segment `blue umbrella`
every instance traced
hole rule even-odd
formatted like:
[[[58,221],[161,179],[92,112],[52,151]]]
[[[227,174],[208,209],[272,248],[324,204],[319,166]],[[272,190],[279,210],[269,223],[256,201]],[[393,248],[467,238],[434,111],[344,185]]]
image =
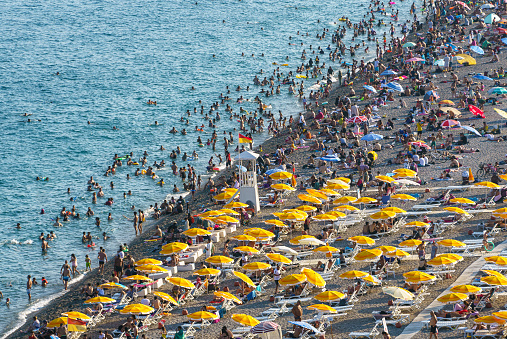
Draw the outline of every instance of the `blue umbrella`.
[[[495,79],[493,79],[488,77],[481,74],[476,74],[478,75],[473,76],[473,78],[481,80],[491,80],[491,81]]]
[[[507,89],[502,87],[494,87],[489,90],[488,91],[489,94],[507,94]]]
[[[471,132],[479,136],[481,136],[481,134],[474,128],[470,126],[462,126],[460,127]]]
[[[318,159],[328,162],[338,162],[341,160],[335,155],[329,155],[325,156]]]
[[[377,141],[383,139],[383,136],[381,135],[376,134],[372,133],[369,133],[361,138],[361,140],[366,141]]]
[[[398,73],[392,70],[388,69],[386,70],[380,74],[382,76],[397,75]]]
[[[270,175],[274,173],[283,171],[282,169],[276,168],[275,169],[271,169],[265,172],[266,175]]]
[[[321,333],[320,332],[319,330],[310,324],[306,322],[300,321],[289,321],[287,322],[301,327],[309,330],[316,333],[317,334]]]
[[[446,43],[445,46],[451,47],[453,51],[458,51],[457,45],[456,47],[455,45],[450,43]]]
[[[372,86],[369,85],[365,85],[362,87],[374,93],[377,93],[376,89]]]
[[[386,86],[391,89],[395,91],[403,92],[401,91],[403,91],[403,87],[398,83],[394,82],[391,82],[386,85]]]
[[[482,55],[484,54],[484,50],[481,47],[477,46],[471,46],[470,49],[474,52],[478,54]]]
[[[502,38],[501,41],[505,44],[507,45],[507,38]]]
[[[435,60],[433,64],[433,65],[442,67],[445,66],[445,61],[442,59],[437,59],[439,60]]]

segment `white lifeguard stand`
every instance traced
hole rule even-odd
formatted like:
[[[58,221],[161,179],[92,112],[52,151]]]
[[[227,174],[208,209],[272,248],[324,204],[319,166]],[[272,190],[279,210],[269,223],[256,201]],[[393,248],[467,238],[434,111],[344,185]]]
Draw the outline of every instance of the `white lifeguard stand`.
[[[244,151],[234,158],[235,161],[239,161],[239,165],[238,172],[240,188],[239,187],[240,198],[240,202],[248,204],[254,208],[255,212],[259,212],[260,210],[259,196],[258,192],[257,181],[256,161],[259,156],[260,155],[251,151]]]

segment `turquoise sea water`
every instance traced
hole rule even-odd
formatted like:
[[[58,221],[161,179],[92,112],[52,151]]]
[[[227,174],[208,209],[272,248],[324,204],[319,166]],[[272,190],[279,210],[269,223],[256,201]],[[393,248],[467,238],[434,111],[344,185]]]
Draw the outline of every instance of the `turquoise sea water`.
[[[170,164],[169,152],[178,145],[186,152],[199,151],[200,160],[192,163],[201,174],[212,151],[207,148],[197,148],[197,135],[207,140],[212,132],[200,114],[192,114],[188,127],[178,120],[186,111],[198,106],[201,99],[206,112],[229,85],[232,99],[242,96],[252,99],[259,93],[251,81],[260,69],[273,70],[272,62],[284,63],[287,55],[292,71],[303,62],[299,57],[304,47],[309,53],[309,45],[326,47],[330,44],[331,31],[323,42],[314,38],[323,28],[336,29],[336,19],[345,15],[356,22],[363,18],[369,3],[363,0],[357,1],[243,1],[223,0],[202,2],[149,0],[141,2],[123,1],[22,1],[2,2],[0,33],[0,132],[3,137],[0,167],[0,223],[2,227],[0,238],[0,290],[5,295],[0,304],[0,333],[8,334],[28,312],[40,308],[62,289],[59,273],[60,265],[74,252],[78,258],[80,270],[84,268],[84,255],[89,254],[97,267],[96,252],[87,250],[79,240],[83,231],[90,231],[95,237],[106,231],[112,238],[106,242],[96,240],[97,246],[104,246],[109,254],[134,236],[132,226],[122,215],[131,216],[130,205],[145,209],[171,193],[172,184],[181,182],[167,170],[158,172],[167,184],[161,188],[149,177],[133,177],[134,167],[121,167],[115,176],[103,177],[115,153],[122,155],[132,151],[138,159],[146,149],[150,165],[163,159]],[[300,109],[299,102],[282,86],[282,94],[265,100],[276,111],[281,110],[286,114],[296,114]],[[53,228],[53,220],[64,205],[69,211],[74,204],[83,218],[64,223],[63,228]],[[51,282],[47,288],[34,287],[32,303],[28,303],[24,287],[28,273],[40,280],[43,275]],[[105,197],[93,206],[86,183],[91,175],[104,187]],[[58,235],[47,255],[42,255],[37,235],[53,230]],[[239,124],[229,121],[221,105],[218,131],[232,131]],[[168,134],[173,126],[190,130],[205,123],[206,133]],[[400,23],[407,19],[410,3],[404,2],[393,7],[400,10]],[[94,218],[83,217],[89,206],[102,221],[100,230],[94,224]],[[232,104],[236,113],[240,106],[253,111],[256,107],[255,103]],[[251,92],[233,90],[238,85],[251,87]],[[104,206],[107,197],[114,197],[114,207]],[[48,182],[36,181],[36,176],[49,177]],[[123,192],[132,190],[133,196],[123,199]],[[10,309],[5,306],[5,297],[12,299]],[[149,100],[157,100],[158,106],[145,104]],[[114,216],[113,222],[106,221],[109,211]],[[328,64],[327,52],[319,58]],[[297,35],[296,31],[309,32],[308,36]],[[17,222],[21,222],[22,230],[14,229]],[[217,152],[223,153],[223,146],[217,144]],[[350,44],[350,30],[344,40]],[[108,187],[111,181],[116,185],[113,191]],[[168,151],[157,151],[162,144]],[[257,141],[268,136],[253,136]],[[46,215],[39,215],[41,208],[45,209]],[[295,45],[288,45],[290,35]],[[127,172],[133,178],[126,181]]]

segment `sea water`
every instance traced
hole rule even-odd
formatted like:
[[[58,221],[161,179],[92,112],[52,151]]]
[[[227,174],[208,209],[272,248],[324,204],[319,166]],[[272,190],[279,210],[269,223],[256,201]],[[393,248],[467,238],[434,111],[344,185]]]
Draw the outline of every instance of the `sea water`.
[[[166,183],[164,187],[157,186],[156,181],[146,176],[134,177],[135,166],[122,166],[114,176],[102,176],[116,154],[123,155],[133,151],[137,160],[147,150],[148,166],[163,159],[170,165],[169,152],[178,145],[190,155],[196,149],[200,160],[185,163],[178,159],[178,166],[192,165],[202,174],[212,151],[209,147],[198,148],[196,140],[199,135],[205,141],[211,137],[212,131],[200,113],[199,99],[207,113],[221,93],[235,99],[240,96],[251,100],[260,93],[251,80],[258,74],[261,79],[274,69],[273,62],[290,64],[280,70],[286,73],[305,62],[299,58],[304,48],[311,57],[310,46],[326,48],[330,44],[331,32],[339,26],[338,17],[347,16],[355,23],[362,19],[369,5],[367,1],[322,0],[317,2],[300,0],[256,1],[247,0],[183,1],[48,0],[44,1],[2,1],[0,33],[0,105],[2,145],[0,149],[0,252],[0,289],[5,297],[0,303],[0,332],[7,336],[33,311],[43,306],[63,290],[59,269],[72,252],[77,256],[80,270],[84,269],[84,254],[92,257],[92,268],[97,266],[97,250],[86,248],[81,241],[82,231],[91,232],[98,247],[103,245],[111,259],[120,244],[133,239],[132,215],[131,206],[145,210],[171,193],[174,183],[181,187],[181,181],[168,169],[156,172]],[[284,85],[281,95],[263,99],[266,104],[271,104],[273,112],[296,116],[302,107]],[[223,153],[220,132],[233,132],[236,141],[238,122],[229,120],[222,104],[219,111],[223,119],[218,122],[219,140],[216,153]],[[51,226],[63,206],[69,211],[74,204],[83,219],[64,222],[62,229]],[[103,186],[105,196],[94,205],[86,184],[91,175]],[[25,291],[27,274],[40,281],[44,275],[50,284],[45,288],[34,286],[30,304]],[[57,236],[47,254],[42,256],[38,236],[53,230]],[[401,11],[399,24],[408,18],[410,3],[404,2],[392,6]],[[258,106],[252,102],[235,103],[231,100],[235,113],[241,107],[253,112]],[[325,27],[331,30],[322,42],[314,37]],[[189,130],[188,135],[170,134],[172,127]],[[187,126],[180,119],[188,109],[192,112]],[[328,50],[319,58],[337,69],[338,63],[328,63]],[[95,216],[87,219],[85,215],[88,206],[94,210]],[[269,135],[265,134],[253,136],[257,144]],[[109,196],[115,199],[112,207],[103,205]],[[98,239],[104,231],[112,238],[106,241]],[[100,228],[94,225],[96,215],[102,220]],[[204,132],[192,131],[201,124],[205,125]],[[251,91],[235,92],[238,85]],[[134,194],[124,199],[122,194],[129,190]],[[350,46],[350,29],[344,41]],[[307,89],[317,79],[307,79]],[[11,299],[10,309],[4,304],[7,297]],[[48,177],[49,181],[35,181],[39,177]],[[147,104],[148,100],[158,101],[156,106]],[[371,51],[375,51],[375,43],[368,43]],[[107,221],[107,214],[112,212],[113,220]],[[376,29],[379,35],[387,26]],[[114,191],[108,186],[114,181]],[[167,150],[158,151],[162,144]],[[21,229],[14,228],[19,221]],[[361,36],[356,41],[367,40]]]

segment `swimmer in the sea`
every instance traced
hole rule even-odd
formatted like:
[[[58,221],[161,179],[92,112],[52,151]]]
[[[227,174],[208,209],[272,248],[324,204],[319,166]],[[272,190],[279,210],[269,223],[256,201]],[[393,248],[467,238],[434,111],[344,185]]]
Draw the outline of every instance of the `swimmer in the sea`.
[[[22,224],[18,223],[17,222],[16,229],[21,229],[21,225]]]

